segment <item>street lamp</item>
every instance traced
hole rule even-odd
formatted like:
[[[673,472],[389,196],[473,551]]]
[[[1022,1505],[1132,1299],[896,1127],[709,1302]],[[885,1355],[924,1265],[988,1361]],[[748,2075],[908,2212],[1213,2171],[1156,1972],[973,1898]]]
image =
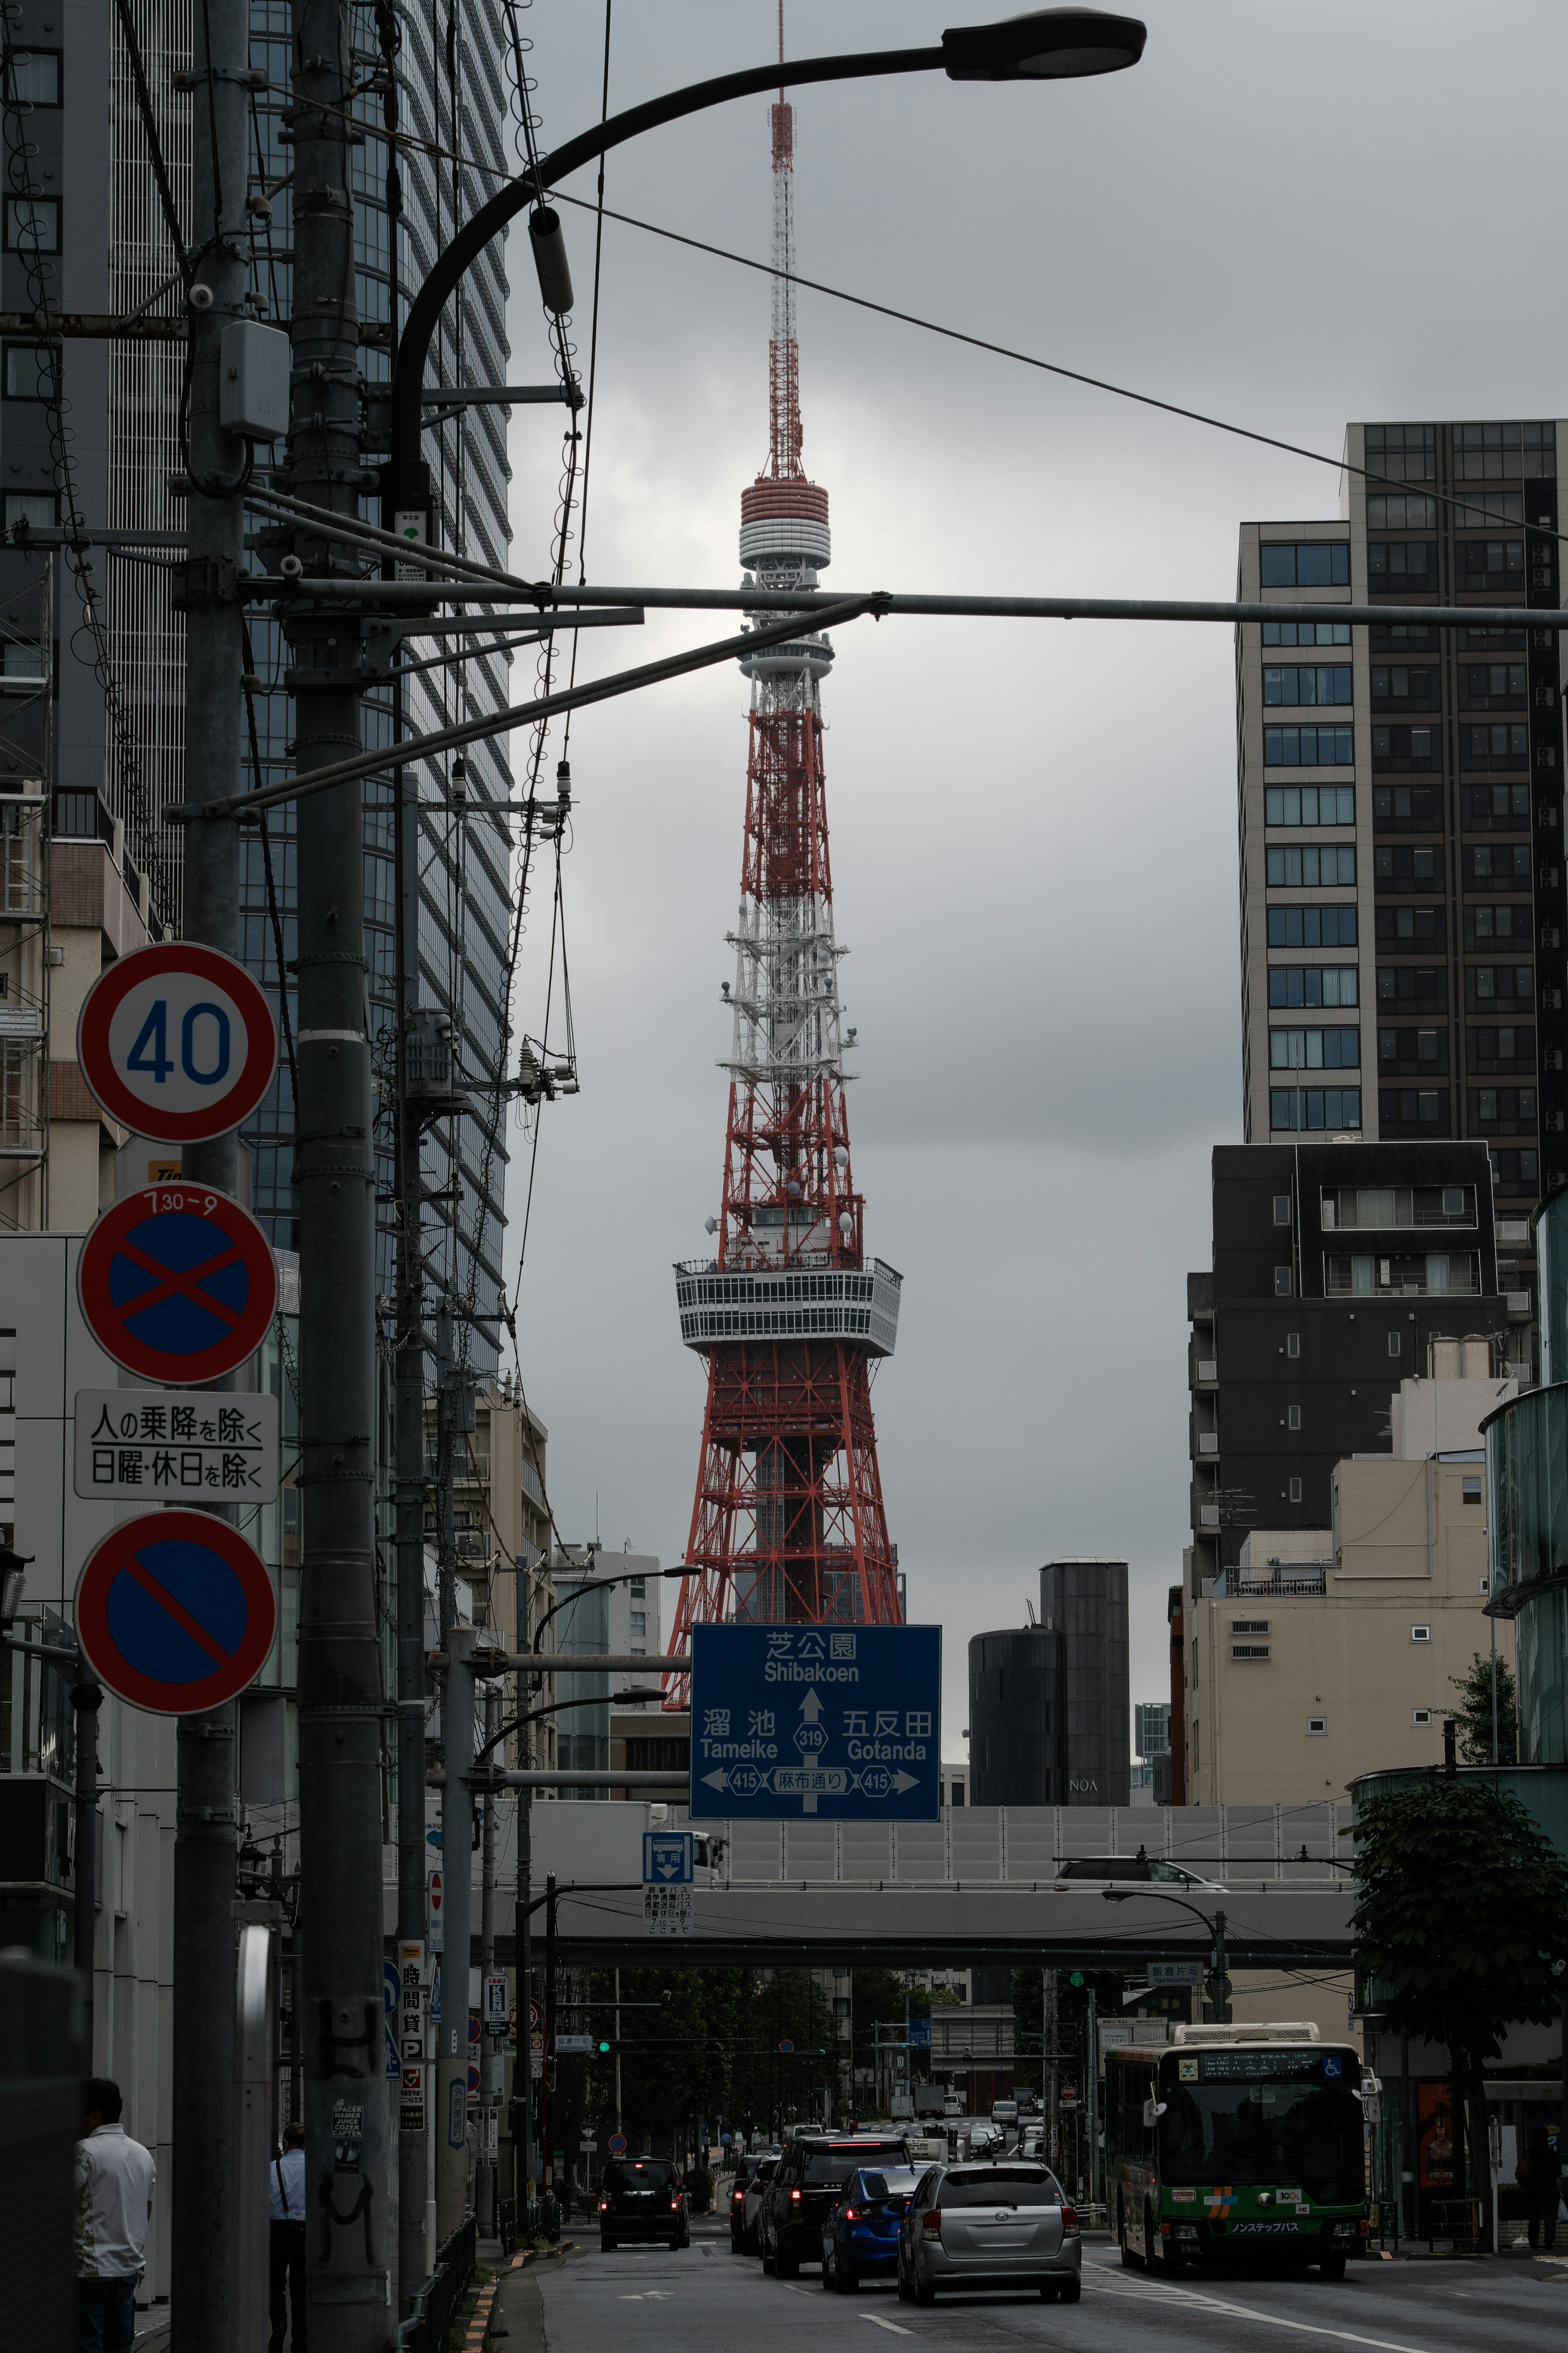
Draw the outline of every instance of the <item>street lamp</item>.
[[[539,173],[525,171],[472,215],[443,248],[410,310],[399,341],[391,389],[391,459],[384,476],[384,524],[405,531],[421,514],[428,540],[429,476],[422,457],[424,378],[428,352],[446,302],[472,262],[498,232],[553,183],[633,137],[715,105],[790,86],[939,70],[954,81],[1039,80],[1098,76],[1133,66],[1142,55],[1147,29],[1140,20],[1091,9],[1058,8],[1033,11],[998,23],[945,30],[938,46],[836,56],[788,63],[781,61],[700,82],[626,111],[555,148]],[[552,309],[569,306],[570,291],[558,222],[537,212],[530,227],[544,300]]]
[[[1116,1904],[1137,1898],[1164,1902],[1179,1906],[1199,1920],[1213,1937],[1211,1969],[1205,1989],[1219,2017],[1216,2022],[1227,2024],[1230,1986],[1226,1969],[1226,1914],[1217,1907],[1211,1916],[1183,1898],[1143,1887],[1134,1889],[1106,1887],[1101,1890],[1103,1899]]]

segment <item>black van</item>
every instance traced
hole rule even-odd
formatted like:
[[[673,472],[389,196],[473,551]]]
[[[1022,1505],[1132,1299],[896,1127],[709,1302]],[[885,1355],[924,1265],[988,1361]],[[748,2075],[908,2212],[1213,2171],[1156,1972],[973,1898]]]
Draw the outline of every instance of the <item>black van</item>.
[[[795,2137],[784,2155],[764,2195],[760,2236],[763,2271],[784,2278],[796,2275],[802,2260],[821,2263],[823,2221],[832,2211],[849,2175],[860,2167],[910,2167],[913,2162],[904,2137],[811,2135]]]
[[[608,2160],[602,2179],[598,2208],[602,2251],[613,2252],[620,2242],[665,2240],[671,2251],[690,2245],[689,2215],[685,2191],[678,2168],[668,2159],[626,2158]]]

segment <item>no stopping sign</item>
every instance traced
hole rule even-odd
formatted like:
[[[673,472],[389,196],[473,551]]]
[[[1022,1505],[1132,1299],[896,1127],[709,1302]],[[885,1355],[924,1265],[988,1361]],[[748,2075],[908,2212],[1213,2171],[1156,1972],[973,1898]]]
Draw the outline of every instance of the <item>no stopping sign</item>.
[[[137,1134],[171,1145],[208,1140],[237,1128],[262,1101],[278,1066],[278,1030],[267,996],[244,966],[221,952],[187,942],[168,942],[132,953],[108,968],[89,990],[79,1022],[78,1060],[88,1087],[110,1116]]]

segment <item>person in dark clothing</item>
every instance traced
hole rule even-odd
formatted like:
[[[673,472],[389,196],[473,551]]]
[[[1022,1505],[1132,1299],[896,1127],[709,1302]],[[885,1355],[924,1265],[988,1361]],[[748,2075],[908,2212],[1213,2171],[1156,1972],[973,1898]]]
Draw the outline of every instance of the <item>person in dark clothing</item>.
[[[283,2353],[286,2328],[292,2320],[291,2353],[304,2353],[306,2343],[306,2270],[304,2126],[293,2122],[284,2128],[282,2152],[269,2167],[271,2212],[269,2302],[270,2334],[268,2353]]]
[[[1546,2253],[1554,2251],[1558,2211],[1562,2194],[1562,2164],[1543,2126],[1538,2125],[1531,2131],[1526,2159],[1516,2170],[1525,2192],[1530,2251],[1536,2252],[1539,2237]]]

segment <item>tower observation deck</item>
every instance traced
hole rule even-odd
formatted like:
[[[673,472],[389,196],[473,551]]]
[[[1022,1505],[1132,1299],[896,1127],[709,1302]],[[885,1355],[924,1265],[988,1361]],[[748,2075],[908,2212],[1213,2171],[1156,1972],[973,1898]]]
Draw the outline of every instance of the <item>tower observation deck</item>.
[[[700,1468],[672,1651],[684,1650],[693,1623],[728,1620],[898,1623],[903,1614],[881,1493],[870,1394],[870,1363],[894,1351],[902,1276],[864,1250],[864,1201],[852,1175],[845,1061],[856,1033],[842,1023],[826,807],[819,687],[835,659],[832,644],[804,618],[800,638],[740,659],[752,690],[740,905],[728,942],[736,954],[735,980],[724,988],[732,1019],[721,1208],[709,1222],[715,1255],[676,1267],[681,1340],[708,1361],[708,1391]],[[827,492],[804,473],[793,281],[774,277],[770,357],[770,449],[767,468],[742,494],[740,556],[748,582],[770,589],[812,589],[832,556]],[[775,264],[793,269],[793,110],[782,96],[772,111]]]

